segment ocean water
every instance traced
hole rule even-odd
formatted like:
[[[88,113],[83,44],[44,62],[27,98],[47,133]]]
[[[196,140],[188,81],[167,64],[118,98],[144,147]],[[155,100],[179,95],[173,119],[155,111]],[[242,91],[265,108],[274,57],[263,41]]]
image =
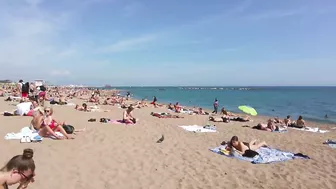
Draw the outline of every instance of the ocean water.
[[[284,117],[290,114],[294,120],[300,115],[301,115],[307,120],[322,122],[336,123],[336,87],[120,87],[116,89],[127,91],[130,91],[133,96],[138,99],[146,98],[147,100],[151,100],[155,95],[157,98],[159,103],[174,103],[178,102],[182,105],[189,106],[194,106],[212,109],[212,105],[215,98],[219,99],[219,106],[224,107],[230,111],[235,112],[239,112],[238,107],[240,105],[248,105],[255,108],[259,115]],[[324,118],[327,113],[328,118]]]

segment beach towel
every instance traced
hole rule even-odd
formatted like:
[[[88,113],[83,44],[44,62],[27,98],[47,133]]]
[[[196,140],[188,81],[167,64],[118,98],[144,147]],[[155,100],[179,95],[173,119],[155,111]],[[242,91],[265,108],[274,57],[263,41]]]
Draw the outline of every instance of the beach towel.
[[[327,130],[320,130],[318,127],[314,128],[312,127],[300,128],[288,127],[296,130],[298,130],[305,131],[317,133],[325,133],[330,131]]]
[[[108,122],[108,123],[117,124],[124,124],[123,121],[124,120],[111,120],[109,121]]]
[[[201,126],[195,125],[191,125],[189,126],[178,126],[180,127],[187,131],[194,132],[217,132],[216,129],[216,127],[214,126]]]
[[[280,133],[284,133],[288,132],[288,130],[284,128],[280,128],[277,130],[271,131],[273,132]]]
[[[300,154],[295,154],[291,152],[287,152],[272,148],[266,147],[262,147],[256,151],[260,155],[258,155],[253,158],[244,157],[241,155],[237,153],[230,154],[230,152],[225,149],[228,145],[222,145],[220,146],[209,150],[211,151],[218,154],[238,159],[245,161],[248,161],[255,164],[265,164],[278,162],[282,162],[294,159],[310,159],[309,157],[299,153]]]
[[[134,125],[136,124],[128,123],[124,123],[124,121],[122,120],[113,120],[105,118],[101,118],[101,121],[99,122],[105,123],[120,124],[130,125]]]
[[[42,141],[43,138],[41,136],[40,137],[36,131],[30,130],[30,128],[29,127],[25,127],[21,129],[19,133],[10,133],[6,134],[5,139],[6,140],[20,140],[24,137],[28,137],[30,138],[32,142],[37,142]]]
[[[335,148],[336,150],[336,140],[333,140],[329,139],[322,144],[326,144],[332,148]]]
[[[28,127],[25,127],[21,129],[20,132],[16,133],[12,132],[13,133],[7,133],[4,138],[6,140],[20,140],[24,137],[29,137],[32,142],[39,142],[43,140],[43,137],[40,136],[37,132],[38,131],[32,130]],[[63,135],[59,132],[55,132],[57,136],[63,137]],[[54,139],[56,139],[53,137],[49,137]]]

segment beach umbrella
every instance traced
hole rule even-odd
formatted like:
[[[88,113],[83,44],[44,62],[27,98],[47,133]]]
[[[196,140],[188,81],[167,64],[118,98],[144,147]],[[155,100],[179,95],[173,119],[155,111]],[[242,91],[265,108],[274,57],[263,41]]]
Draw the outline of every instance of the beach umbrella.
[[[238,107],[242,112],[243,112],[250,115],[255,116],[257,115],[257,113],[255,109],[249,106],[243,105]]]

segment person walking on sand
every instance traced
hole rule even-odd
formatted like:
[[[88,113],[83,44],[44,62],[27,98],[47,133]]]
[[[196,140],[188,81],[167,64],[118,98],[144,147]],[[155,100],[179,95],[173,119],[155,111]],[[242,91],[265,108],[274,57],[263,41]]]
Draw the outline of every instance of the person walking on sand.
[[[218,102],[217,98],[216,98],[213,104],[214,110],[215,111],[211,112],[217,114],[218,112],[218,104],[219,106]]]

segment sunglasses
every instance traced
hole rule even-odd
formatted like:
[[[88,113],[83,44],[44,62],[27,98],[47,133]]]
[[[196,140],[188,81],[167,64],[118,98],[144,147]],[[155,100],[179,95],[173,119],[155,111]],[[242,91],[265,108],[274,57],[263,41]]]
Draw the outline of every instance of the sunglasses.
[[[19,175],[23,177],[23,180],[21,181],[28,181],[32,179],[35,175],[33,172],[30,176],[27,176],[23,173],[22,172],[18,172]]]
[[[46,110],[43,112],[48,113],[50,112],[50,110]]]

